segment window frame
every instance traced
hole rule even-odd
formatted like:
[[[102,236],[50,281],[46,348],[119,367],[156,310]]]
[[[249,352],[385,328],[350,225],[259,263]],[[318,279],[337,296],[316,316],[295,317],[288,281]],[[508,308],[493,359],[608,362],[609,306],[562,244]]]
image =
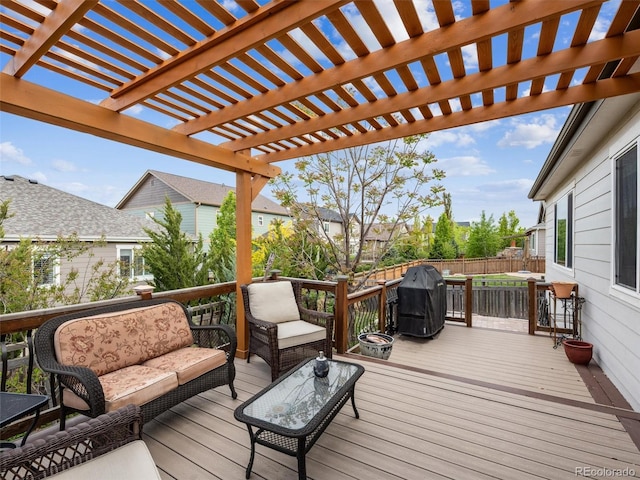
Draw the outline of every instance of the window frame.
[[[152,274],[148,273],[142,255],[136,255],[136,251],[141,251],[141,246],[134,244],[120,244],[116,246],[116,257],[119,264],[119,272],[120,278],[125,278],[131,281],[137,282],[135,281],[149,280],[153,278]],[[127,276],[123,275],[122,254],[124,250],[131,250],[131,261],[129,267],[129,275]],[[137,258],[142,259],[142,274],[136,274]]]
[[[264,226],[264,216],[258,214],[257,219],[258,226]]]
[[[31,263],[31,269],[34,285],[39,288],[48,288],[60,285],[60,278],[61,274],[60,269],[60,259],[57,255],[44,251],[37,251],[32,254]],[[40,267],[36,267],[36,255],[41,259],[46,258],[47,260],[51,259],[50,267],[51,273],[50,275],[52,280],[51,282],[45,282],[39,281],[36,277],[36,269]]]
[[[612,162],[612,234],[611,257],[611,283],[613,291],[622,293],[626,298],[634,298],[638,303],[640,300],[640,229],[637,225],[640,220],[640,209],[638,208],[640,189],[640,143],[637,139],[619,150],[615,154],[611,156]],[[619,200],[618,193],[619,185],[618,181],[619,177],[618,161],[635,149],[636,156],[636,203],[635,207],[636,211],[635,254],[635,286],[627,285],[618,282],[619,274],[618,270],[620,249],[618,230],[622,222],[619,216]]]
[[[553,215],[553,264],[557,267],[568,270],[573,270],[574,254],[575,214],[575,194],[573,186],[566,191],[554,202]],[[558,207],[562,202],[566,202],[566,218],[567,226],[565,236],[564,263],[559,263],[558,253],[558,230]]]

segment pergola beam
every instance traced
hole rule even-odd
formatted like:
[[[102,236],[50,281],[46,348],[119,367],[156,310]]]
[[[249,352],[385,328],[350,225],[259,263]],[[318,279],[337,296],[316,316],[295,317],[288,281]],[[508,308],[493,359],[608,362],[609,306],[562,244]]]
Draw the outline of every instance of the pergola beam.
[[[299,147],[295,149],[285,150],[254,157],[269,163],[375,143],[467,125],[550,109],[556,107],[594,101],[605,98],[640,92],[640,72],[623,77],[601,80],[596,83],[584,84],[563,90],[546,92],[539,95],[519,98],[511,101],[498,103],[483,108],[457,112],[411,123],[401,124],[392,129],[374,130],[363,134],[355,133],[351,136]]]
[[[548,2],[543,9],[538,2],[514,2],[454,23],[443,29],[437,29],[343,64],[310,76],[247,100],[178,125],[174,129],[180,133],[192,134],[267,110],[292,101],[334,88],[335,86],[349,83],[428,57],[451,51],[476,42],[490,39],[503,33],[592,5],[600,5],[602,1],[569,0],[558,2]]]
[[[501,87],[506,84],[516,84],[529,80],[534,70],[538,79],[559,73],[571,71],[594,64],[606,62],[614,51],[621,57],[632,57],[640,55],[640,29],[621,36],[604,39],[586,45],[563,50],[540,57],[536,57],[513,64],[494,68],[486,72],[470,74],[458,79],[427,87],[351,108],[328,114],[295,124],[221,144],[220,146],[236,151],[300,136],[333,128],[340,125],[346,125],[373,117],[379,117],[422,105],[431,104]],[[486,107],[480,106],[475,108],[481,109]]]
[[[112,92],[111,97],[102,101],[101,106],[117,111],[121,111],[163,91],[236,56],[284,33],[348,2],[348,0],[325,0],[317,2],[291,2],[283,0],[258,10],[252,14],[217,32],[208,39],[184,50],[176,56]],[[286,14],[277,15],[275,14],[286,8]]]
[[[280,174],[281,169],[245,155],[212,145],[207,143],[105,108],[37,85],[3,73],[0,76],[0,110],[47,123],[156,152],[233,172],[245,172],[256,175],[272,178]]]

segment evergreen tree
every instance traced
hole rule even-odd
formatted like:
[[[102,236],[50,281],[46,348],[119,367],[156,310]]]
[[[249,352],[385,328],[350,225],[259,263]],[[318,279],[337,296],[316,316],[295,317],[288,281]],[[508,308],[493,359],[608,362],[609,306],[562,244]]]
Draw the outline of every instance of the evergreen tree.
[[[207,260],[208,269],[212,275],[214,283],[221,283],[235,280],[236,276],[236,197],[235,192],[230,191],[222,202],[217,216],[216,227],[209,235],[210,245]]]
[[[457,248],[455,242],[452,222],[445,211],[439,216],[435,231],[435,239],[429,253],[430,258],[439,259],[453,259],[457,257]]]
[[[208,270],[205,264],[205,256],[203,250],[203,241],[201,235],[195,243],[181,230],[182,216],[178,210],[174,209],[168,197],[163,208],[163,219],[151,218],[161,228],[158,230],[144,229],[153,242],[143,245],[142,252],[147,269],[152,273],[154,278],[153,283],[157,291],[166,291],[203,285],[208,283]]]
[[[501,245],[501,240],[498,228],[494,222],[493,215],[487,218],[484,210],[482,212],[480,222],[472,222],[471,229],[466,249],[466,253],[469,258],[491,257],[495,256],[500,249]]]

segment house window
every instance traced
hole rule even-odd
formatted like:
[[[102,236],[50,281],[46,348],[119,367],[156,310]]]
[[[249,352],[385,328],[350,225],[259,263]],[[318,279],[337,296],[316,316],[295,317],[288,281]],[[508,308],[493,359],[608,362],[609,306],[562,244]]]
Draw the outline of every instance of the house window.
[[[555,225],[554,234],[554,259],[556,264],[572,269],[573,247],[573,193],[569,192],[556,203],[554,209],[555,217],[554,221]]]
[[[56,285],[59,275],[59,267],[57,259],[55,256],[49,253],[37,253],[33,260],[33,273],[35,284],[41,286]]]
[[[328,233],[330,230],[330,226],[329,222],[325,221],[324,223],[323,221],[323,226],[324,232]]]
[[[264,217],[260,215],[259,217],[258,215],[258,224],[259,226],[263,226],[264,224]]]
[[[638,215],[638,148],[636,144],[615,160],[615,254],[615,283],[620,286],[638,292],[638,273],[639,269],[638,256],[638,223],[640,219]]]
[[[122,278],[128,278],[132,280],[142,278],[140,277],[150,276],[145,267],[144,259],[139,249],[135,247],[118,247],[118,256],[120,264],[120,274]]]

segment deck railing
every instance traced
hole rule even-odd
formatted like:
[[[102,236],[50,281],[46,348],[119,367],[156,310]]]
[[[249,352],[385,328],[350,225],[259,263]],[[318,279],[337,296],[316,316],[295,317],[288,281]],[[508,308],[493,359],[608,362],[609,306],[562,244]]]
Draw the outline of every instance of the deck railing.
[[[397,293],[401,278],[387,281],[381,280],[375,285],[358,292],[348,293],[348,277],[342,277],[333,282],[323,281],[303,280],[303,300],[309,308],[335,313],[334,347],[338,353],[344,353],[358,343],[357,338],[359,333],[371,331],[389,332],[397,314]],[[0,344],[2,356],[2,390],[16,390],[6,383],[10,371],[22,367],[24,382],[30,391],[43,390],[52,397],[51,407],[40,415],[40,424],[57,420],[58,410],[55,402],[57,386],[40,375],[33,376],[35,354],[30,340],[34,330],[52,317],[96,307],[136,300],[137,296],[16,313],[0,315]],[[216,309],[217,321],[236,326],[236,281],[222,284],[210,285],[152,294],[153,298],[171,298],[193,308],[200,306]],[[446,320],[463,323],[472,327],[473,297],[473,276],[459,279],[446,279],[448,294]],[[528,285],[529,333],[534,334],[538,331],[553,332],[548,321],[545,299],[550,285],[529,278]],[[31,419],[25,419],[1,429],[0,438],[9,438],[25,430]],[[570,333],[569,330],[557,329],[556,333]]]

